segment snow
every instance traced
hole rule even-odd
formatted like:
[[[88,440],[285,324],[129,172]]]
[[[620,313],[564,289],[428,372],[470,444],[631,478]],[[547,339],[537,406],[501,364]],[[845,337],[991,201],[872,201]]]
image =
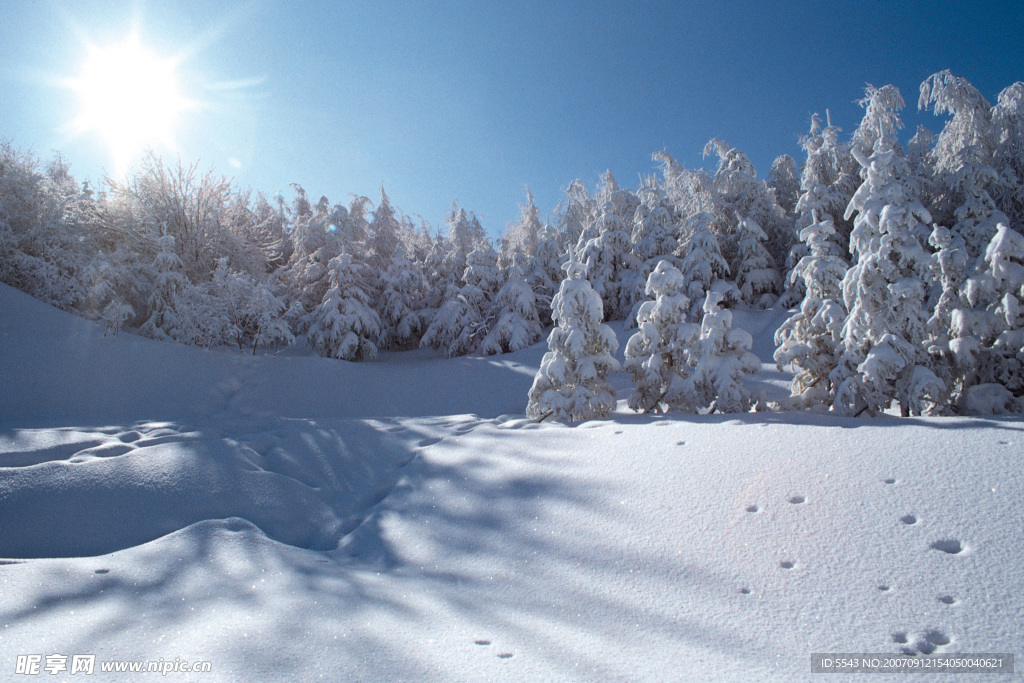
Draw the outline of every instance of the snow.
[[[18,654],[97,654],[95,680],[125,680],[99,671],[100,662],[186,659],[213,663],[209,675],[168,674],[176,680],[676,680],[811,680],[811,652],[1024,652],[1024,593],[1019,588],[1024,556],[1024,422],[1019,418],[850,418],[806,412],[723,415],[636,415],[624,405],[631,386],[623,373],[613,377],[619,408],[608,418],[571,425],[525,420],[526,396],[545,344],[500,357],[444,359],[423,351],[381,354],[381,360],[356,364],[319,358],[204,351],[122,334],[103,337],[103,326],[64,314],[0,285],[0,559],[0,666],[10,675]],[[787,311],[736,311],[732,324],[751,333],[763,369],[750,385],[788,394],[788,378],[772,366],[773,336]],[[623,345],[628,334],[618,322],[612,327]]]

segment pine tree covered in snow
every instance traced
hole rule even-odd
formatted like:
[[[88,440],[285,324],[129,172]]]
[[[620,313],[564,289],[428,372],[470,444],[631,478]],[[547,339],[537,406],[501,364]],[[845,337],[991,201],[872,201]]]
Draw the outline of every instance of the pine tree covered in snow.
[[[649,275],[662,260],[676,261],[674,254],[678,246],[678,230],[673,213],[673,208],[664,191],[653,179],[648,179],[637,193],[641,201],[634,214],[632,224],[632,234],[633,252],[639,261],[645,278]]]
[[[746,330],[732,327],[732,313],[719,307],[723,296],[718,292],[709,292],[704,300],[700,336],[691,355],[692,373],[674,393],[676,402],[684,411],[693,412],[706,408],[711,412],[732,413],[749,411],[755,402],[742,379],[760,370],[760,361],[750,350],[753,343],[752,337]]]
[[[827,214],[823,220],[816,220],[801,231],[800,238],[806,244],[808,253],[797,263],[790,276],[791,280],[799,279],[804,284],[805,294],[799,311],[786,320],[776,333],[775,340],[777,347],[774,358],[780,369],[787,366],[793,368],[794,374],[788,407],[805,408],[831,405],[834,399],[834,389],[830,377],[837,364],[843,328],[847,313],[842,301],[842,283],[849,265],[836,254],[834,239],[836,232],[831,218]]]
[[[378,300],[378,310],[381,320],[380,345],[385,348],[401,348],[416,344],[429,323],[430,314],[423,309],[423,301],[426,291],[426,282],[421,272],[407,258],[395,257],[380,279],[381,293]]]
[[[557,233],[562,239],[562,254],[580,247],[581,236],[586,228],[591,225],[596,217],[592,215],[594,211],[594,201],[589,195],[583,183],[575,179],[566,190],[566,197],[560,205]]]
[[[745,302],[763,308],[767,308],[774,304],[780,289],[781,280],[773,258],[764,245],[767,238],[759,225],[749,217],[740,217],[736,228],[737,238],[737,251],[732,270],[736,278],[736,284]]]
[[[640,307],[637,314],[638,331],[630,337],[625,350],[625,369],[631,376],[635,389],[627,404],[635,411],[664,412],[680,405],[680,395],[687,395],[682,381],[691,376],[690,358],[700,334],[700,325],[688,322],[689,300],[683,292],[684,282],[680,271],[663,259],[647,279],[646,294],[656,298],[652,301],[645,301]]]
[[[170,341],[174,339],[180,324],[177,311],[177,300],[179,291],[189,283],[182,271],[182,263],[175,250],[175,238],[169,235],[165,235],[158,239],[159,251],[153,263],[153,269],[156,274],[152,292],[148,302],[148,318],[139,329],[139,333],[159,340]]]
[[[535,295],[523,276],[521,267],[514,263],[508,270],[506,281],[495,297],[493,311],[488,317],[494,321],[479,347],[479,352],[485,356],[515,351],[531,345],[541,338],[541,329],[535,305]]]
[[[776,262],[782,262],[796,240],[791,221],[787,221],[785,213],[779,205],[774,193],[763,180],[757,178],[754,166],[743,152],[718,139],[711,139],[704,149],[705,157],[715,151],[720,160],[713,183],[725,210],[725,217],[729,225],[729,233],[736,229],[737,216],[747,217],[754,220],[766,234],[768,250]],[[722,245],[724,254],[728,260],[734,257],[732,245]]]
[[[855,138],[853,154],[865,171],[865,179],[848,206],[845,217],[857,213],[850,246],[859,259],[844,279],[844,298],[849,314],[844,326],[843,355],[832,377],[836,390],[834,408],[845,414],[880,413],[896,399],[905,415],[940,410],[946,399],[944,383],[929,369],[929,358],[925,350],[927,314],[924,301],[929,288],[930,257],[917,238],[929,232],[930,213],[918,202],[918,188],[895,137],[900,124],[898,110],[905,105],[894,85],[878,89],[869,86],[863,104],[867,112]]]
[[[553,415],[556,419],[573,422],[604,417],[616,408],[615,392],[607,377],[620,368],[613,355],[619,345],[611,328],[601,322],[604,316],[602,300],[585,278],[585,267],[572,258],[564,267],[567,274],[552,302],[552,316],[556,324],[548,339],[549,351],[545,355],[528,396],[527,416],[539,421]]]
[[[961,305],[952,312],[949,347],[954,360],[955,372],[953,383],[958,407],[962,412],[987,413],[1024,411],[1024,313],[1020,304],[1024,297],[1024,236],[1004,225],[1000,225],[984,256],[985,270],[967,279],[962,286]]]
[[[367,242],[370,252],[369,265],[382,271],[388,268],[392,259],[402,254],[401,235],[401,225],[395,216],[395,212],[385,191],[381,187],[381,200],[374,211],[372,220],[369,226],[369,238]]]
[[[380,333],[380,318],[370,306],[370,298],[365,289],[366,273],[364,268],[347,253],[343,253],[330,260],[328,267],[329,287],[321,303],[309,316],[307,339],[315,351],[322,356],[352,361],[371,359],[377,355],[376,340]]]
[[[933,347],[938,344],[942,353],[948,344],[952,313],[959,305],[960,293],[967,277],[968,263],[968,255],[964,239],[955,231],[935,224],[928,243],[936,250],[932,253],[933,267],[933,278],[941,288],[941,293],[934,306],[928,306],[932,313],[928,321],[929,345]]]
[[[503,249],[516,251],[526,258],[531,258],[535,253],[541,238],[541,234],[544,228],[540,218],[540,212],[535,203],[533,195],[527,187],[527,203],[520,206],[520,218],[516,223],[509,226],[502,240]]]
[[[813,223],[828,221],[831,225],[834,233],[828,239],[833,245],[832,251],[837,258],[844,259],[848,255],[849,234],[851,227],[844,219],[845,209],[860,183],[858,172],[860,167],[850,152],[850,146],[838,141],[839,129],[829,124],[823,128],[818,116],[813,115],[809,134],[801,139],[801,145],[808,154],[800,176],[800,194],[795,209],[797,215],[795,224],[798,233]],[[794,245],[787,257],[786,266],[790,273],[786,279],[787,289],[782,298],[785,306],[803,299],[803,278],[792,276],[792,270],[802,258],[809,253],[809,246],[803,242]]]
[[[535,254],[531,260],[527,280],[536,296],[536,307],[540,323],[544,327],[548,326],[551,322],[550,302],[556,292],[562,279],[562,262],[566,255],[562,250],[557,233],[551,226],[546,226],[542,229]]]
[[[500,274],[497,268],[497,253],[487,244],[485,248],[475,249],[467,258],[462,280],[464,284],[454,296],[445,301],[424,333],[420,343],[421,347],[444,349],[448,356],[468,355],[477,351],[494,321],[492,308],[494,297],[500,285]]]
[[[919,109],[932,108],[936,115],[949,113],[953,115],[944,128],[928,156],[935,183],[941,189],[936,200],[936,218],[945,223],[952,216],[955,220],[954,228],[965,241],[968,252],[973,259],[980,257],[995,233],[998,223],[1010,220],[998,208],[990,193],[998,187],[999,175],[993,167],[995,146],[990,105],[979,91],[964,78],[954,76],[947,70],[932,75],[920,87]]]
[[[685,247],[686,251],[680,265],[686,287],[685,293],[694,303],[695,312],[708,292],[714,288],[720,292],[727,291],[731,293],[735,304],[739,299],[739,293],[734,284],[725,281],[730,272],[727,264],[721,253],[718,240],[712,231],[710,223],[713,218],[711,214],[701,212],[692,220],[691,235]],[[725,287],[715,286],[721,282]]]
[[[993,165],[999,176],[999,183],[993,190],[995,199],[1000,210],[1010,218],[1010,225],[1024,225],[1024,82],[1017,82],[1000,92],[991,113],[995,146]]]
[[[599,234],[586,243],[582,256],[587,268],[587,277],[596,292],[601,296],[606,314],[610,320],[624,319],[632,306],[635,287],[632,280],[638,276],[639,264],[631,252],[631,240],[622,220],[616,212],[611,201],[605,203],[603,213],[594,225]]]
[[[627,278],[631,288],[629,293],[632,306],[626,318],[626,329],[637,326],[639,308],[644,302],[644,296],[649,276],[662,260],[678,266],[679,260],[675,254],[679,247],[678,230],[674,209],[663,189],[657,183],[654,177],[646,178],[637,193],[640,203],[634,213],[632,224],[632,251],[638,271]]]
[[[791,215],[795,212],[800,193],[800,179],[798,175],[796,162],[790,155],[784,154],[774,160],[766,182],[769,188],[773,191],[780,206],[787,215]]]

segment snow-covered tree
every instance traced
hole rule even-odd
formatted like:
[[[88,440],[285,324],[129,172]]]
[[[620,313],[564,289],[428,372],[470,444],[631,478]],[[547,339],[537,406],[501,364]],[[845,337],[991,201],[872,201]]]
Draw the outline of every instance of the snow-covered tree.
[[[998,96],[996,105],[992,107],[991,114],[995,147],[993,165],[1000,177],[998,185],[993,191],[999,209],[1009,217],[1011,225],[1024,225],[1024,82],[1017,82],[1001,91]]]
[[[94,218],[90,216],[92,201],[81,190],[59,156],[42,172],[36,157],[19,151],[8,142],[0,140],[0,281],[22,290],[53,305],[66,309],[83,305],[87,299],[86,280],[88,271],[95,255],[93,242]]]
[[[601,183],[597,190],[594,202],[593,213],[597,219],[603,214],[612,213],[618,217],[624,226],[631,225],[632,220],[640,201],[636,194],[628,189],[620,186],[609,169],[600,175]]]
[[[844,326],[843,355],[832,377],[836,390],[835,409],[846,414],[880,413],[896,399],[904,414],[939,411],[945,400],[943,383],[928,367],[930,361],[925,349],[927,316],[925,301],[929,286],[931,259],[917,237],[929,233],[930,213],[918,202],[918,188],[897,142],[896,133],[901,124],[897,111],[905,105],[897,89],[890,85],[879,89],[869,86],[862,104],[867,109],[851,152],[864,169],[865,179],[848,206],[845,217],[857,214],[851,237],[851,248],[858,258],[844,279],[844,298],[849,314]]]
[[[116,336],[126,321],[135,315],[134,309],[129,305],[119,300],[114,300],[107,304],[102,311],[101,318],[104,324],[105,335],[108,331]]]
[[[506,282],[496,295],[493,310],[489,317],[495,320],[479,346],[479,352],[485,356],[515,351],[531,345],[541,338],[541,329],[536,309],[534,292],[524,279],[521,267],[514,263],[508,270]]]
[[[558,211],[557,234],[561,236],[562,242],[562,253],[566,253],[571,250],[577,250],[581,245],[581,236],[596,218],[594,201],[590,196],[582,182],[575,179],[566,190],[566,197],[560,205]],[[582,239],[584,245],[587,239]]]
[[[536,296],[536,307],[541,325],[545,327],[551,323],[550,301],[558,290],[558,286],[562,279],[562,263],[566,255],[563,251],[556,231],[550,226],[545,226],[541,232],[539,241],[534,255],[530,262],[527,280]]]
[[[381,187],[381,200],[374,211],[372,220],[369,227],[369,237],[367,244],[371,253],[369,263],[374,267],[383,270],[388,268],[392,259],[397,255],[401,255],[402,249],[400,237],[401,227],[385,191]]]
[[[998,208],[990,193],[998,188],[999,175],[993,166],[996,142],[994,138],[990,105],[981,93],[964,78],[954,76],[947,70],[932,75],[920,87],[919,109],[931,108],[936,115],[947,113],[954,115],[946,124],[929,155],[929,162],[939,190],[935,205],[939,221],[955,218],[954,228],[964,240],[972,260],[980,257],[994,235],[998,224],[1010,220]]]
[[[510,224],[502,240],[503,251],[516,251],[527,259],[534,256],[541,238],[541,234],[544,228],[540,218],[540,211],[536,205],[532,194],[527,187],[527,203],[520,206],[520,219],[514,224]]]
[[[678,406],[680,395],[686,395],[683,381],[691,375],[690,357],[700,336],[700,324],[687,322],[689,301],[683,291],[685,284],[681,272],[664,259],[657,265],[648,278],[645,292],[656,299],[643,302],[637,313],[637,332],[629,338],[625,351],[625,369],[631,376],[635,389],[627,403],[634,411],[663,412]]]
[[[720,308],[722,294],[713,291],[708,293],[704,301],[700,335],[691,356],[692,372],[675,393],[677,403],[685,412],[695,412],[708,407],[710,412],[720,412],[724,413],[747,412],[756,402],[742,380],[760,370],[760,361],[750,350],[752,346],[752,337],[745,329],[732,327],[732,312]]]
[[[686,286],[685,293],[696,305],[703,301],[707,293],[719,282],[723,282],[730,272],[726,261],[723,257],[719,248],[719,242],[711,228],[712,214],[700,213],[693,217],[691,228],[691,236],[685,247],[686,251],[681,261],[680,267]],[[735,301],[739,300],[739,291],[732,285],[731,289],[735,290]]]
[[[797,172],[797,166],[795,161],[789,154],[784,154],[774,160],[766,182],[768,187],[773,191],[780,206],[787,215],[792,215],[795,211],[800,192],[800,178]]]
[[[932,253],[933,269],[933,278],[941,287],[941,293],[935,305],[929,308],[933,312],[927,323],[931,345],[939,344],[943,352],[949,340],[952,313],[959,305],[960,293],[967,277],[968,255],[964,239],[955,231],[935,224],[928,243],[936,250]]]
[[[949,347],[954,361],[953,389],[958,409],[963,412],[1024,412],[1024,313],[1020,304],[1024,297],[1024,236],[1005,225],[1000,225],[986,251],[984,259],[985,270],[963,282],[960,306],[952,312]],[[1000,410],[995,411],[995,404],[984,405],[983,396],[1000,398]],[[998,385],[1000,390],[993,389],[991,385]]]
[[[834,256],[845,258],[849,253],[849,233],[852,227],[844,218],[846,207],[860,183],[859,166],[850,151],[850,145],[839,142],[838,135],[840,130],[829,122],[823,127],[818,115],[813,115],[809,134],[801,139],[801,144],[807,154],[800,177],[800,194],[795,208],[797,233],[815,222],[830,222],[834,232],[827,240],[833,244]],[[786,279],[790,287],[784,297],[786,303],[793,303],[803,296],[803,279],[791,275]],[[802,242],[795,245],[787,257],[786,266],[791,271],[801,259],[809,253],[809,247]]]
[[[180,324],[177,309],[178,292],[189,283],[182,271],[182,263],[176,252],[174,236],[165,235],[158,239],[159,251],[153,263],[153,269],[156,274],[155,280],[148,304],[148,318],[139,329],[139,333],[159,340],[170,341],[174,339]]]
[[[381,326],[380,345],[385,348],[402,348],[417,344],[430,321],[430,314],[424,310],[423,302],[426,291],[426,282],[421,272],[407,259],[396,256],[381,277],[381,292],[378,303]]]
[[[715,151],[720,160],[714,179],[714,186],[722,201],[730,233],[736,228],[737,216],[748,217],[755,221],[766,234],[768,250],[777,263],[783,262],[789,250],[796,241],[791,221],[788,221],[773,192],[764,181],[757,178],[754,166],[743,152],[718,139],[711,139],[704,149],[705,157]],[[722,250],[727,259],[732,259],[734,250],[731,244],[722,244]]]
[[[329,287],[321,303],[310,315],[307,339],[314,350],[322,356],[352,361],[371,359],[377,355],[376,340],[380,333],[380,318],[370,306],[370,296],[365,290],[366,273],[364,268],[347,253],[343,253],[330,260],[328,267]]]
[[[461,252],[465,256],[487,243],[486,234],[475,215],[458,206],[456,202],[453,202],[451,212],[448,219],[449,225],[448,238],[456,250]]]
[[[487,244],[485,248],[475,249],[466,259],[466,266],[462,279],[463,285],[455,294],[444,302],[423,334],[420,345],[425,348],[444,349],[448,356],[466,355],[476,352],[494,321],[492,315],[493,301],[500,282],[500,274],[496,267],[497,253]]]
[[[594,225],[599,234],[586,243],[582,256],[587,268],[587,278],[596,292],[601,296],[606,314],[610,320],[624,319],[632,307],[635,288],[632,278],[638,277],[639,264],[631,252],[632,243],[622,220],[616,212],[611,200],[605,204],[603,212]]]
[[[780,369],[789,366],[794,370],[790,399],[786,406],[797,408],[826,407],[832,404],[835,394],[829,374],[836,368],[842,337],[842,330],[847,314],[842,301],[842,283],[849,265],[837,254],[833,240],[836,232],[831,218],[827,214],[823,219],[816,220],[801,231],[800,238],[807,247],[807,254],[797,263],[790,276],[792,280],[800,279],[806,292],[799,311],[786,320],[776,333],[775,340],[777,347],[774,358]]]
[[[557,324],[548,337],[549,352],[545,354],[528,396],[527,416],[539,421],[551,416],[564,421],[579,421],[603,417],[615,409],[616,402],[614,389],[608,380],[609,375],[619,369],[619,364],[612,354],[617,350],[618,342],[610,327],[602,323],[604,316],[602,300],[585,278],[585,267],[572,259],[564,265],[567,274],[552,302],[552,317]]]
[[[674,253],[678,247],[678,230],[673,213],[673,208],[664,190],[650,178],[637,193],[641,201],[634,214],[632,222],[632,234],[633,252],[641,264],[642,273],[647,277],[662,260],[675,261]]]
[[[774,260],[764,245],[767,238],[759,225],[749,217],[740,217],[736,228],[737,240],[737,251],[732,270],[736,278],[736,284],[745,302],[763,308],[767,308],[774,304],[780,289],[781,279]]]

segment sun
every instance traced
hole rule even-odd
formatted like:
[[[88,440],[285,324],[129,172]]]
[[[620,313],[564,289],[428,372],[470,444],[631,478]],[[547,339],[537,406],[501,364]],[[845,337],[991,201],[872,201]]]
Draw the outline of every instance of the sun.
[[[174,131],[182,114],[196,105],[182,93],[176,71],[179,60],[156,56],[142,44],[137,33],[132,33],[123,42],[103,47],[89,45],[79,74],[66,83],[78,95],[79,111],[71,126],[74,135],[94,134],[106,145],[118,174],[123,174],[131,162],[146,148],[175,149]]]

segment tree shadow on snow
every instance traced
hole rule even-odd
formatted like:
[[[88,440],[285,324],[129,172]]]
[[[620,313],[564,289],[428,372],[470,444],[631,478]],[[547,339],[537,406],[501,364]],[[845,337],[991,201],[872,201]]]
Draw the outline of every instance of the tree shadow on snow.
[[[436,648],[395,637],[396,628],[408,638],[459,627],[458,639],[469,646],[476,638],[513,643],[558,670],[612,678],[636,675],[634,670],[609,670],[604,650],[641,648],[631,623],[644,629],[643,641],[711,650],[737,660],[755,654],[760,647],[725,622],[704,617],[695,609],[714,595],[728,614],[736,591],[731,579],[708,565],[682,562],[633,535],[620,517],[617,484],[588,474],[587,462],[565,463],[572,430],[544,428],[543,439],[530,429],[501,431],[491,423],[438,421],[403,425],[381,423],[335,424],[331,430],[314,421],[267,428],[253,442],[206,451],[204,458],[233,457],[249,448],[261,456],[249,477],[291,478],[296,491],[315,498],[314,481],[300,481],[305,476],[351,480],[334,486],[333,495],[344,496],[347,487],[369,486],[334,531],[334,551],[324,551],[324,539],[304,540],[300,532],[289,545],[282,529],[296,518],[286,511],[305,515],[317,505],[262,500],[240,513],[227,508],[150,542],[96,557],[29,561],[0,567],[18,599],[5,601],[0,617],[14,627],[6,640],[17,644],[20,624],[30,631],[39,619],[61,619],[66,625],[59,646],[73,652],[106,652],[109,658],[156,658],[179,655],[212,661],[220,673],[322,673],[358,679],[387,675],[414,679],[449,678],[429,668]],[[393,473],[385,478],[358,470],[376,457],[386,459]],[[302,460],[321,463],[287,472],[287,454],[306,447]],[[296,653],[330,652],[322,657],[297,658]],[[566,529],[566,520],[581,520],[576,528]]]

